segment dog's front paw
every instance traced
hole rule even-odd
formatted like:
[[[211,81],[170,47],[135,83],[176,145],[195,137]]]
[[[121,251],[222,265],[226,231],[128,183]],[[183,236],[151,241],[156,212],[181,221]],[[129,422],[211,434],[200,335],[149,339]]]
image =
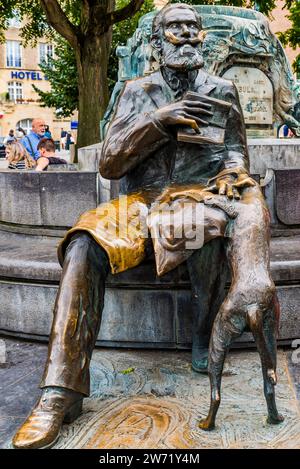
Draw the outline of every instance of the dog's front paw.
[[[198,426],[203,430],[208,431],[210,431],[214,429],[215,428],[215,424],[208,418],[204,418],[206,419],[201,419]]]
[[[225,212],[229,217],[233,219],[237,217],[238,213],[238,212],[235,206],[234,202],[233,202],[225,196],[215,195],[209,195],[204,198],[204,204],[207,205],[219,208]]]

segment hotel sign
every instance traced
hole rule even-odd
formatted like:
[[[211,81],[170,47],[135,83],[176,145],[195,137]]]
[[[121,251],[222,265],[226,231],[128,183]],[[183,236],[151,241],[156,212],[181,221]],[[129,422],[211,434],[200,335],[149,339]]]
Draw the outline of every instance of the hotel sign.
[[[11,71],[11,78],[14,79],[24,80],[25,79],[29,80],[38,81],[45,79],[46,81],[46,77],[45,76],[43,77],[40,72],[32,71]]]

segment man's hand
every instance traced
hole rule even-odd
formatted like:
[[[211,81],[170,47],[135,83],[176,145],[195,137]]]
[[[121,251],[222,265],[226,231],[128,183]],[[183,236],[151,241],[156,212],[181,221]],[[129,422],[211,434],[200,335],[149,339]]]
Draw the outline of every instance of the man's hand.
[[[215,180],[214,184],[204,189],[206,191],[212,192],[215,191],[220,195],[226,195],[229,199],[233,199],[240,200],[240,191],[247,187],[251,187],[255,186],[255,182],[248,174],[244,173],[245,174],[239,174],[237,177],[233,175],[225,175],[220,177]]]
[[[200,100],[196,102],[190,100],[184,99],[166,106],[158,110],[154,114],[155,118],[164,126],[185,125],[189,126],[199,133],[199,125],[208,125],[208,122],[203,118],[212,116],[212,112],[210,112],[211,105],[204,102]]]

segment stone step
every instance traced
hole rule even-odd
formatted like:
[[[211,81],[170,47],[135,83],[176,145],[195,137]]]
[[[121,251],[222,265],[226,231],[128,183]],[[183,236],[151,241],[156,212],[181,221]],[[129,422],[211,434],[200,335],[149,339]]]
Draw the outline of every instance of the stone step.
[[[44,229],[49,228],[65,229],[74,225],[79,216],[86,211],[96,207],[99,202],[98,191],[98,174],[94,172],[64,171],[53,171],[45,172],[0,170],[0,222],[3,223],[28,227]]]
[[[49,283],[59,284],[61,269],[57,259],[57,247],[62,238],[55,236],[34,236],[0,230],[0,277],[29,281],[37,281],[41,283]],[[156,277],[154,260],[151,258],[139,266],[116,275],[110,275],[107,282],[111,286],[119,287],[132,286],[151,287],[155,288],[160,285],[177,286],[190,286],[188,274],[184,264],[177,269],[160,278]],[[271,267],[272,277],[276,284],[300,282],[300,235],[286,237],[271,238]]]
[[[153,347],[168,348],[185,348],[191,345],[191,294],[187,272],[184,265],[160,279],[155,276],[155,267],[153,261],[149,260],[139,267],[108,278],[102,325],[97,341],[97,345],[149,348]],[[0,231],[0,290],[1,294],[0,317],[0,330],[5,333],[20,336],[39,339],[47,339],[50,331],[53,307],[58,287],[61,270],[56,257],[56,249],[60,237],[32,236],[4,231]],[[272,239],[271,246],[272,259],[271,264],[272,274],[276,283],[281,309],[281,321],[279,335],[280,341],[289,341],[300,336],[300,236]],[[252,340],[250,334],[246,334],[239,340],[238,345]]]

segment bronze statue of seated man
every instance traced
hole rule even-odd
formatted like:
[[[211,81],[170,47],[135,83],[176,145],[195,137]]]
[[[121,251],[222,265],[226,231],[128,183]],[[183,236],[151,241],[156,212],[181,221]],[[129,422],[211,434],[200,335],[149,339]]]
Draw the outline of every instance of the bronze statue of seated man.
[[[274,285],[270,277],[267,262],[263,263],[256,280],[257,269],[252,271],[253,264],[260,261],[255,254],[258,246],[268,245],[267,209],[260,188],[249,176],[245,128],[236,88],[231,82],[204,72],[201,48],[201,19],[192,7],[182,4],[172,4],[162,9],[154,18],[152,40],[153,54],[160,68],[148,76],[127,82],[120,97],[103,146],[100,171],[105,178],[121,179],[121,197],[82,215],[78,222],[67,234],[59,249],[59,258],[63,268],[61,282],[56,301],[47,362],[42,383],[43,393],[35,408],[15,436],[12,444],[17,448],[43,448],[51,446],[57,440],[62,423],[74,420],[80,414],[83,398],[89,395],[89,368],[91,356],[100,327],[104,298],[106,278],[109,272],[117,273],[139,265],[154,250],[158,274],[162,274],[186,260],[191,278],[193,295],[201,309],[202,282],[206,274],[199,267],[201,246],[218,237],[225,242],[231,254],[229,261],[233,270],[230,303],[247,301],[247,291],[252,288],[251,301],[259,312],[271,307],[274,294]],[[159,203],[172,203],[180,212],[183,200],[202,207],[204,239],[200,247],[188,249],[171,235],[163,242],[152,235],[160,228],[150,216]],[[207,369],[208,330],[194,348],[193,367],[199,371]],[[241,216],[238,224],[232,209],[235,200],[241,200]],[[197,334],[206,328],[211,318],[200,316]],[[239,279],[234,276],[235,264],[240,264]],[[207,257],[205,268],[217,270]],[[145,225],[153,238],[145,236]],[[214,205],[209,204],[215,193],[216,197]],[[138,215],[141,223],[134,223]],[[249,247],[243,252],[245,242]],[[226,311],[230,307],[227,300]]]

